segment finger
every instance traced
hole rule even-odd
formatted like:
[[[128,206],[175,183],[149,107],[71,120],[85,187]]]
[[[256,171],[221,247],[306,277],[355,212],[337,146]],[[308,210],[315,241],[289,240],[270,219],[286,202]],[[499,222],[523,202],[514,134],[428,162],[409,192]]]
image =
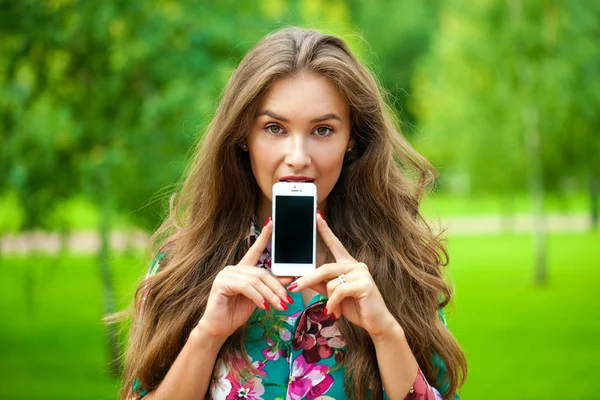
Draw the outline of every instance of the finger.
[[[249,299],[257,306],[262,309],[266,309],[265,304],[265,299],[258,290],[244,281],[238,279],[230,270],[225,270],[218,274],[213,285],[217,285],[217,291],[228,297],[232,297],[241,294]]]
[[[342,285],[342,281],[338,277],[337,279],[333,279],[327,282],[327,298],[331,298],[333,294],[338,287],[338,286]],[[349,282],[354,282],[361,279],[361,271],[358,267],[349,273],[344,275],[345,279],[344,280],[344,284],[347,284]],[[330,308],[326,309],[332,314],[337,315],[342,315],[341,308],[338,313],[335,308],[328,309]]]
[[[327,293],[326,297],[329,299],[332,295],[335,290],[341,283],[339,279],[333,279],[328,282],[327,281],[326,287]],[[325,310],[326,310],[326,314],[332,314],[337,319],[336,315],[341,315],[341,311],[336,313],[337,310],[326,307]]]
[[[239,273],[237,279],[252,287],[258,291],[265,300],[275,308],[279,310],[286,310],[288,307],[284,301],[272,290],[257,276],[249,274]]]
[[[327,289],[326,284],[325,282],[321,282],[309,288],[321,294],[326,297],[328,297]]]
[[[333,279],[329,281],[328,281],[326,285],[326,289],[327,293],[326,297],[329,299],[335,290],[341,283],[339,279]]]
[[[267,286],[279,299],[289,304],[293,304],[293,301],[284,287],[279,281],[279,280],[266,270],[261,268],[258,268],[254,266],[239,266],[244,272],[261,280],[263,284]]]
[[[305,289],[306,288],[313,287],[322,282],[325,283],[336,278],[341,274],[346,274],[350,272],[355,268],[356,264],[350,264],[330,263],[328,264],[324,264],[313,272],[297,279],[288,289],[293,292],[297,292]]]
[[[285,286],[289,285],[292,281],[293,283],[294,277],[274,277],[282,284],[280,285]]]
[[[317,219],[317,228],[320,235],[327,247],[331,252],[335,258],[336,262],[357,262],[347,251],[343,245],[330,229],[327,223],[319,213]]]
[[[327,302],[326,307],[329,313],[337,309],[342,301],[347,298],[354,298],[359,299],[363,292],[363,286],[360,281],[355,281],[353,282],[347,282],[343,284],[338,285],[329,298]]]
[[[260,234],[253,245],[250,247],[238,265],[256,265],[259,259],[262,255],[271,236],[272,230],[272,221],[270,218],[267,223],[263,228]]]

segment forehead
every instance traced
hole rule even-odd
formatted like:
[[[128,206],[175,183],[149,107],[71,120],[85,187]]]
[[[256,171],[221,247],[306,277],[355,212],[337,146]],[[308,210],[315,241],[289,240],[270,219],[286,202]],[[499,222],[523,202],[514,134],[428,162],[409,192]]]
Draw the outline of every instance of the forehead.
[[[344,96],[340,94],[335,86],[330,80],[323,76],[312,73],[304,73],[279,79],[272,83],[270,87],[262,99],[259,109],[259,113],[267,109],[283,114],[291,119],[311,118],[326,113],[334,112],[347,120],[349,112],[349,108],[348,103]]]

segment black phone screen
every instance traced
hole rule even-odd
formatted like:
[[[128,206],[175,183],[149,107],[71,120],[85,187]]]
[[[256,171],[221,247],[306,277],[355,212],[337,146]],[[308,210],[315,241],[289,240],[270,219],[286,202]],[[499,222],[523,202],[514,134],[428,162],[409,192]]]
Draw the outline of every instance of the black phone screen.
[[[313,227],[315,217],[314,204],[314,197],[310,196],[294,196],[276,195],[275,200],[275,263],[312,263],[313,259]]]

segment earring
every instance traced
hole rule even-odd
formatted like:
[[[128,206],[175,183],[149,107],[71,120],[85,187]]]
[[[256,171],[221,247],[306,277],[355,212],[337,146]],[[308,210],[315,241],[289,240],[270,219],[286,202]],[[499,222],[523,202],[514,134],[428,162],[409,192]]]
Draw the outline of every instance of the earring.
[[[349,152],[353,149],[350,147],[348,147],[346,151],[347,152]]]
[[[246,141],[242,142],[241,146],[242,150],[247,151],[248,149],[248,145]]]

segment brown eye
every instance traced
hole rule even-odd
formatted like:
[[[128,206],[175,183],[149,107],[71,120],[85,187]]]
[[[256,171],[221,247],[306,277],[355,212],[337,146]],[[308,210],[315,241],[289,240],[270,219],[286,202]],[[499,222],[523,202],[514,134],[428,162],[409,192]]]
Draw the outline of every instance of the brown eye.
[[[316,129],[315,132],[317,135],[318,136],[328,136],[332,133],[332,129],[326,126],[321,126]]]
[[[282,133],[282,129],[281,126],[274,124],[270,125],[269,124],[266,128],[267,132],[273,134],[278,134]]]

